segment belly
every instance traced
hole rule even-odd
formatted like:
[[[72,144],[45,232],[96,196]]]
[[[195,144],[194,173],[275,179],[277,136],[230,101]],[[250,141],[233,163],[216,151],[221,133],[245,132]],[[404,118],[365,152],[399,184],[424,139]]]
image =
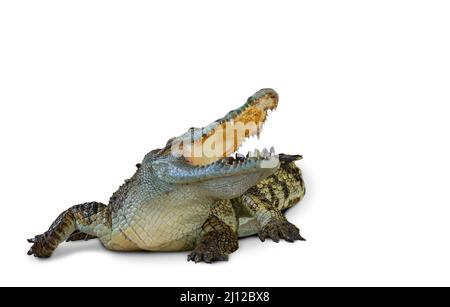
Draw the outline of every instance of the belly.
[[[194,196],[198,194],[188,190],[178,189],[157,200],[153,199],[144,202],[138,205],[130,205],[123,209],[118,218],[119,225],[114,228],[112,242],[117,242],[116,246],[124,246],[124,249],[130,250],[135,249],[155,251],[177,251],[193,249],[202,230],[202,226],[208,217],[210,212],[210,208],[213,201],[210,199]],[[121,249],[117,247],[114,249]]]

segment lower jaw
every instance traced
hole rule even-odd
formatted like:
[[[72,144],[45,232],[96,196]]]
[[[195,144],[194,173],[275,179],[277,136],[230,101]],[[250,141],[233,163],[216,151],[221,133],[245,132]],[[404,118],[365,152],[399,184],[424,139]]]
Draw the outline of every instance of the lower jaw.
[[[249,152],[245,157],[243,154],[237,152],[227,157],[185,157],[187,162],[194,166],[201,166],[206,167],[215,163],[219,163],[230,166],[237,165],[243,165],[250,161],[257,161],[260,163],[260,167],[267,168],[276,167],[276,163],[279,161],[278,157],[275,153],[273,146],[270,150],[265,148],[262,150],[254,150],[253,152]]]

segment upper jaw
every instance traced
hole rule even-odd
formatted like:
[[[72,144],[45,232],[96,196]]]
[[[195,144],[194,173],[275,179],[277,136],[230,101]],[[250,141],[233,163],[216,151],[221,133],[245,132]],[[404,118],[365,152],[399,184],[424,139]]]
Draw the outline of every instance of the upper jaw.
[[[239,108],[231,111],[221,118],[215,121],[203,128],[192,128],[187,132],[169,142],[167,146],[170,146],[172,154],[176,156],[182,156],[186,162],[194,166],[204,166],[222,160],[237,151],[246,138],[255,135],[259,135],[263,125],[266,120],[268,115],[268,111],[276,109],[278,102],[278,95],[273,89],[263,89],[250,96],[246,103]]]

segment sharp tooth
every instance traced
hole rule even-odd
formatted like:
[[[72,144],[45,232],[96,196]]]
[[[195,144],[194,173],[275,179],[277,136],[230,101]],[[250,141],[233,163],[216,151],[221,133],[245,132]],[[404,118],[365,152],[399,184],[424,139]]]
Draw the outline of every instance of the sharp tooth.
[[[259,159],[260,157],[261,159],[261,152],[257,149],[255,149],[250,155],[250,157]]]
[[[265,147],[262,152],[263,158],[267,159],[268,157],[269,159],[269,152]]]
[[[260,134],[261,130],[259,128],[257,131],[257,135],[256,133],[258,140],[260,140]]]
[[[272,146],[270,149],[270,156],[274,156],[275,154],[275,148]]]

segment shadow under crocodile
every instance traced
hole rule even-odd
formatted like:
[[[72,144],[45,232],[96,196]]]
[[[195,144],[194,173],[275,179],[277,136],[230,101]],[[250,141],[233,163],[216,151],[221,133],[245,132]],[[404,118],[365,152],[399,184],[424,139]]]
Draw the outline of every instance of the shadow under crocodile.
[[[87,241],[69,242],[65,242],[58,246],[58,247],[50,258],[40,258],[37,260],[45,261],[55,261],[78,256],[79,254],[88,253],[103,254],[116,257],[120,257],[133,258],[133,260],[141,259],[144,261],[152,260],[159,261],[169,261],[186,257],[189,253],[189,251],[168,252],[152,251],[113,251],[106,249],[97,239]],[[240,238],[239,241],[247,243],[247,249],[254,244],[248,244],[251,241],[255,241],[256,245],[260,243],[256,235],[244,238]],[[31,257],[32,261],[38,258]]]

